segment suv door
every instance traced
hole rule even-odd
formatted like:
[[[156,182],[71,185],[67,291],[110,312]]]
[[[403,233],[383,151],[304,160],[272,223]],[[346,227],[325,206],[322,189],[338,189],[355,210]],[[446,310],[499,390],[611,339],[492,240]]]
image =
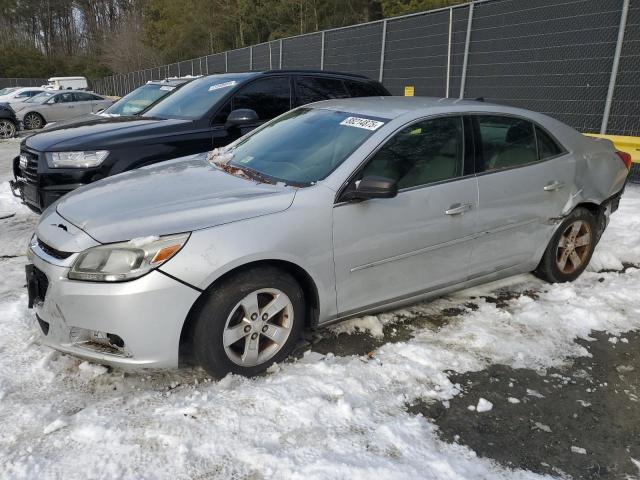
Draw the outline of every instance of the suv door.
[[[289,76],[283,75],[262,77],[240,88],[237,93],[218,110],[212,120],[212,138],[214,147],[224,146],[269,120],[291,109],[291,81]],[[228,131],[224,125],[229,114],[234,109],[252,109],[258,114],[259,122]]]
[[[534,269],[555,228],[550,219],[559,217],[572,194],[575,160],[549,133],[529,120],[517,117],[497,115],[473,115],[476,140],[476,166],[479,194],[478,223],[481,235],[474,244],[471,265],[472,276],[481,276],[514,267]]]
[[[370,175],[383,176],[397,180],[399,191],[397,197],[386,199],[375,199],[359,202],[338,202],[334,207],[334,255],[337,291],[337,306],[340,317],[355,313],[367,307],[412,297],[428,290],[434,290],[465,281],[471,253],[471,244],[476,230],[477,181],[473,174],[472,155],[466,155],[464,129],[462,116],[445,116],[421,120],[401,129],[378,150],[355,176],[351,183]]]

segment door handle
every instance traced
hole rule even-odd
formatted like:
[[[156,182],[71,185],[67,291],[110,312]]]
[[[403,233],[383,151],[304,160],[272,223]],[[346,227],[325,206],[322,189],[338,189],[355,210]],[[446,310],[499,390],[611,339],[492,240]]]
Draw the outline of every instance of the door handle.
[[[563,188],[565,185],[563,182],[555,181],[549,183],[544,186],[544,191],[555,191]]]
[[[472,205],[467,203],[458,203],[451,205],[445,212],[446,215],[454,215],[463,214],[463,213],[472,209]]]

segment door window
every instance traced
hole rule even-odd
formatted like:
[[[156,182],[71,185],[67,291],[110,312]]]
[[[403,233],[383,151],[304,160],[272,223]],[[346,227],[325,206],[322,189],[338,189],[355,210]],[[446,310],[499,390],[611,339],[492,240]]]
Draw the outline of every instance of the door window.
[[[479,171],[489,171],[520,166],[538,161],[538,157],[533,125],[530,121],[518,118],[492,115],[476,116],[481,139],[481,150],[482,160]]]
[[[270,77],[258,80],[251,83],[240,90],[234,97],[233,104],[233,109],[240,109],[244,108],[254,110],[262,121],[271,119],[291,109],[290,98],[290,86],[289,77]]]
[[[75,95],[76,101],[90,101],[94,100],[94,96],[90,94],[81,92],[77,92],[73,95]]]
[[[359,97],[380,96],[384,96],[388,95],[378,84],[358,81],[345,80],[345,84],[348,90],[351,97]]]
[[[535,128],[539,159],[541,160],[559,155],[564,151],[550,135],[542,129],[537,126]]]
[[[65,93],[57,95],[53,98],[53,103],[67,103],[74,102],[74,94],[72,93]]]
[[[400,189],[418,186],[446,180],[462,176],[463,166],[463,132],[462,117],[454,117],[437,118],[416,123],[402,130],[389,140],[375,155],[362,171],[359,177],[372,175],[386,177],[397,181]]]
[[[297,105],[303,105],[318,101],[337,98],[349,98],[350,96],[345,87],[343,81],[335,78],[317,77],[304,76],[302,77],[297,77]]]

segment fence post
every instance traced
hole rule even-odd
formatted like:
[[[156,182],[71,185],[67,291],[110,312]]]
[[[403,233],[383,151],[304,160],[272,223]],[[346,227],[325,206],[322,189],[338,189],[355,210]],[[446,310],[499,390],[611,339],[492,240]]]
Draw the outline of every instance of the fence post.
[[[228,72],[228,51],[225,51],[225,72]]]
[[[628,14],[630,0],[623,0],[623,4],[617,40],[608,89],[602,121],[601,125],[600,134],[606,134],[616,82],[618,72],[621,53],[623,45],[624,37]]]
[[[252,44],[249,48],[249,71],[252,71],[253,69],[253,46]]]
[[[453,8],[449,8],[449,20],[448,43],[447,61],[446,94],[446,98],[449,98],[450,92],[450,84],[451,62],[452,36],[453,16]]]
[[[269,69],[271,70],[273,69],[272,60],[272,50],[271,41],[269,41]]]
[[[205,62],[206,74],[209,75],[208,60],[208,56],[210,55],[208,55],[203,58],[205,58]]]
[[[283,50],[283,41],[281,38],[279,41],[279,47],[280,45],[279,52],[279,69],[282,69]]]
[[[459,98],[464,98],[464,93],[466,84],[466,80],[468,61],[470,42],[473,16],[474,6],[473,1],[469,6],[469,10],[467,30],[466,35],[464,56]]]
[[[321,31],[321,47],[320,66],[320,70],[324,70],[324,61],[325,41],[325,31]]]
[[[379,69],[379,83],[383,81],[384,66],[385,58],[386,43],[387,23],[387,18],[383,22],[383,26],[381,44],[380,64]]]

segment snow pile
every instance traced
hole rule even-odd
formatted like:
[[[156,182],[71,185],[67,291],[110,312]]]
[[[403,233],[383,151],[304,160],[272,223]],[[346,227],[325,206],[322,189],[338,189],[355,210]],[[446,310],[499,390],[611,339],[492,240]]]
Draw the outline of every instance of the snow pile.
[[[593,329],[616,335],[640,327],[640,270],[630,267],[625,272],[587,273],[570,285],[546,285],[527,275],[395,312],[353,320],[342,331],[363,330],[384,339],[383,324],[400,322],[455,306],[465,312],[437,328],[417,326],[411,340],[385,344],[369,355],[342,357],[311,352],[298,361],[281,364],[254,380],[230,375],[221,381],[211,382],[201,370],[127,374],[87,363],[37,345],[32,313],[26,309],[22,258],[0,261],[0,457],[4,479],[79,478],[292,478],[296,479],[409,478],[533,479],[542,477],[528,472],[510,470],[480,457],[465,446],[440,442],[434,425],[424,418],[407,413],[406,405],[413,400],[447,400],[459,393],[461,387],[450,382],[447,371],[477,371],[493,363],[542,369],[562,364],[570,356],[587,354],[574,338],[588,338]],[[601,260],[611,253],[620,262],[640,262],[638,229],[627,228],[640,222],[640,189],[630,187],[595,257]],[[536,290],[539,299],[519,296],[502,308],[479,297],[505,287],[512,291]],[[478,412],[490,411],[492,404],[482,398],[474,408]],[[11,242],[14,234],[2,227],[0,242]],[[475,310],[463,306],[471,301],[478,306]]]

